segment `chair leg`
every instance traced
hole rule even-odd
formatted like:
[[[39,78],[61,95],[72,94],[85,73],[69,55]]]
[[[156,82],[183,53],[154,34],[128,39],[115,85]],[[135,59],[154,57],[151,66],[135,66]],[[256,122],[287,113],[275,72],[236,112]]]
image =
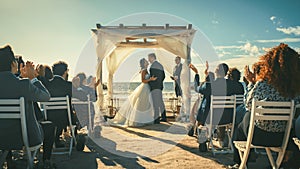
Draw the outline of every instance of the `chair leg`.
[[[283,153],[282,151],[278,153],[277,160],[276,160],[276,164],[278,168],[279,168],[280,165],[280,166],[284,157],[284,155],[285,153]],[[285,151],[285,152],[287,152]]]
[[[278,167],[278,165],[277,167],[273,157],[270,149],[269,148],[265,148],[265,149],[267,153],[267,155],[273,169],[279,168]]]
[[[75,145],[78,143],[76,143],[75,134],[75,128],[77,131],[76,127],[70,126],[71,132],[71,134],[74,139]]]
[[[2,167],[4,163],[6,160],[6,158],[9,152],[8,150],[2,150],[2,152],[0,160],[0,166]]]
[[[248,157],[250,152],[250,148],[249,150],[246,150],[243,152],[239,150],[240,157],[241,159],[241,163],[239,167],[241,169],[247,168],[246,164],[247,164]]]
[[[212,133],[213,133],[212,129],[209,129],[209,130],[211,134],[209,136],[209,142],[208,147],[211,146],[211,150],[214,157],[216,153],[214,152],[216,151],[213,144],[213,138]]]
[[[226,127],[228,139],[228,149],[230,149],[231,153],[235,150],[233,148],[232,137],[231,138],[232,135],[229,131],[229,127],[228,126]]]
[[[29,148],[26,148],[26,152],[28,157],[27,156],[28,160],[28,166],[27,164],[28,167],[26,168],[33,168],[33,164],[34,156],[33,158],[32,153]]]
[[[69,159],[71,156],[73,145],[73,140],[74,142],[73,137],[71,137],[70,141],[69,154]]]
[[[69,150],[69,156],[70,158],[73,146],[73,142],[74,142],[74,146],[77,144],[75,134],[75,130],[77,128],[72,126],[72,125],[68,126],[70,127],[71,133],[70,145]]]

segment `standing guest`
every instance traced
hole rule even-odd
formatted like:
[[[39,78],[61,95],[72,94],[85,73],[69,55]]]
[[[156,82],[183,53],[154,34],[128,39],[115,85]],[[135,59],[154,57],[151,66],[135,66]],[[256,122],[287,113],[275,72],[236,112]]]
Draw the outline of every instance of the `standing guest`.
[[[176,97],[182,96],[182,91],[180,83],[181,84],[180,78],[182,69],[182,66],[181,59],[178,55],[175,59],[176,66],[174,67],[173,72],[173,76],[171,76],[171,79],[174,80],[175,87],[175,91]]]
[[[64,61],[60,61],[58,62],[53,64],[52,68],[53,74],[53,79],[50,80],[46,85],[47,88],[50,93],[51,97],[64,97],[68,95],[70,99],[70,104],[71,106],[72,88],[72,83],[68,81],[67,82],[68,75],[68,71],[69,71],[67,63],[63,62]],[[67,110],[50,110],[47,112],[48,120],[52,121],[56,126],[55,145],[57,147],[63,147],[64,145],[62,141],[60,140],[60,136],[62,133],[63,129],[67,127],[68,125],[68,115]]]
[[[245,115],[242,122],[238,125],[236,141],[243,141],[247,140],[247,137],[250,119],[251,108],[251,104],[253,99],[269,101],[286,101],[295,100],[295,104],[299,103],[300,99],[300,90],[299,86],[300,80],[300,75],[299,54],[287,45],[282,43],[281,44],[273,48],[268,52],[264,55],[259,58],[260,67],[260,71],[258,76],[257,81],[254,86],[249,93],[246,102],[247,113]],[[280,146],[282,141],[286,125],[286,121],[260,121],[255,123],[255,132],[253,136],[252,144],[256,145],[267,146]],[[228,168],[238,168],[241,161],[236,148],[233,155],[235,164],[231,166],[228,166]]]
[[[30,65],[30,64],[25,67],[26,71],[26,79],[20,79],[15,76],[18,70],[18,64],[15,59],[14,54],[10,46],[5,47],[0,49],[0,77],[1,81],[0,86],[0,99],[18,99],[21,97],[25,97],[25,111],[27,124],[27,128],[29,136],[29,146],[36,145],[42,143],[43,139],[43,131],[41,127],[36,119],[33,106],[33,102],[41,102],[50,100],[50,95],[45,87],[35,77],[35,73]],[[20,129],[20,122],[16,121],[1,121],[0,126],[0,131],[1,145],[0,149],[7,150],[16,149],[17,146],[21,149],[23,145],[21,132]],[[11,158],[7,158],[8,160],[8,165],[12,164]],[[44,160],[51,160],[44,156]]]

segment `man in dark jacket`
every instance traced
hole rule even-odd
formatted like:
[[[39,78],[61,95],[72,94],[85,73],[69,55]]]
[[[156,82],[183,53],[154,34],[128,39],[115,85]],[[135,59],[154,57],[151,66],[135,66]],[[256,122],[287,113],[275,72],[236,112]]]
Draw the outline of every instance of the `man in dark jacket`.
[[[71,106],[72,88],[72,83],[68,81],[67,82],[68,74],[68,66],[65,62],[61,61],[59,61],[52,66],[53,75],[54,75],[52,80],[51,80],[46,84],[45,84],[47,88],[50,93],[51,97],[64,97],[68,95],[70,99],[70,104]],[[47,111],[47,118],[55,124],[57,128],[56,131],[55,142],[55,146],[57,147],[61,147],[65,145],[60,141],[60,136],[62,132],[63,129],[67,127],[68,123],[68,115],[67,110],[51,110]],[[72,113],[72,108],[71,111]]]
[[[42,143],[43,139],[43,131],[37,120],[36,121],[35,112],[33,106],[33,102],[38,102],[47,101],[50,99],[50,95],[45,87],[35,77],[35,72],[29,66],[26,72],[26,79],[19,79],[13,74],[17,73],[18,65],[16,61],[13,53],[10,46],[5,47],[0,49],[0,77],[1,81],[0,86],[0,99],[18,99],[23,96],[25,100],[25,112],[27,124],[27,129],[29,141],[29,146],[37,145]],[[13,120],[1,120],[0,125],[0,139],[1,137],[0,149],[4,150],[21,149],[23,145],[22,138],[20,122]]]
[[[210,104],[211,100],[210,95],[219,96],[242,95],[243,95],[244,91],[243,86],[242,86],[235,81],[228,79],[225,78],[226,75],[229,69],[228,65],[224,63],[220,63],[216,68],[215,71],[215,75],[216,79],[210,82],[205,82],[203,85],[199,86],[199,80],[200,80],[197,69],[192,65],[190,65],[190,68],[196,73],[195,78],[195,84],[196,84],[195,88],[196,92],[200,93],[206,96],[206,101],[201,103],[201,108],[203,108],[199,110],[205,110],[203,111],[198,111],[197,118],[198,123],[202,125],[208,121],[210,113]],[[214,113],[213,124],[226,124],[231,123],[233,118],[233,114],[232,109],[214,109]],[[220,144],[224,144],[225,132],[225,128],[221,127],[223,128],[218,128],[218,140],[222,143]]]

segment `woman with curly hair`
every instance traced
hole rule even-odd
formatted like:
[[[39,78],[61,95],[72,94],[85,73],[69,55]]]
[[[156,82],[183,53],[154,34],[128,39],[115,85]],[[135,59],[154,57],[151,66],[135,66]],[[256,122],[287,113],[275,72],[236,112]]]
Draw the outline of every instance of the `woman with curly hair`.
[[[299,55],[296,51],[292,49],[286,44],[281,43],[280,45],[273,48],[268,52],[264,55],[259,58],[260,71],[256,76],[256,82],[252,89],[249,92],[246,100],[246,104],[247,112],[244,117],[243,121],[239,125],[237,131],[237,136],[236,140],[242,141],[243,140],[247,140],[247,136],[250,119],[251,108],[251,104],[253,99],[269,101],[287,101],[294,100],[296,105],[300,100],[300,75],[300,61]],[[282,121],[262,121],[258,122],[255,122],[255,130],[252,143],[255,145],[268,146],[280,146],[283,138],[284,132],[286,126],[286,122]],[[238,168],[241,161],[237,149],[234,153],[234,161],[236,164],[227,168]]]

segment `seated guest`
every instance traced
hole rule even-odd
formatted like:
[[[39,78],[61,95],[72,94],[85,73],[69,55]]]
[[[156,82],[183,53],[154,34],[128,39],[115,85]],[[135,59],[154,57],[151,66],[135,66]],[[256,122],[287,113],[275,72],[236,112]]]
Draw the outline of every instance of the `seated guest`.
[[[52,65],[53,76],[54,74],[53,79],[52,79],[46,84],[45,84],[52,98],[53,97],[64,97],[68,95],[70,98],[70,104],[71,106],[72,88],[72,83],[68,81],[67,82],[68,74],[68,66],[65,62],[61,61],[60,61]],[[64,145],[62,141],[60,140],[60,136],[62,133],[63,129],[65,129],[68,125],[68,115],[67,110],[50,110],[48,111],[47,112],[48,120],[52,121],[55,125],[56,127],[55,146],[58,147],[63,147]]]
[[[43,146],[43,154],[44,168],[50,168],[51,166],[50,158],[51,158],[52,151],[54,140],[55,128],[54,124],[50,121],[45,121],[44,118],[43,114],[37,102],[33,102],[33,104],[35,115],[37,120],[41,126],[43,130],[44,135]],[[32,75],[34,75],[34,77],[39,74],[38,73],[37,68],[35,71],[34,68],[33,62],[29,62],[27,61],[25,65],[20,69],[20,77],[32,79],[33,78]],[[39,65],[37,66],[40,72],[42,72],[44,68],[41,66]],[[39,85],[43,84],[41,83],[34,83],[34,85],[40,88]]]
[[[237,82],[233,84],[237,86],[233,87],[236,88],[240,91],[244,90],[245,91],[243,86],[241,82],[239,82],[241,77],[241,72],[236,68],[230,68],[227,74],[228,79],[229,79],[235,82]],[[245,108],[244,104],[237,104],[236,107],[237,105],[236,112],[236,116],[235,123],[236,125],[240,123],[242,120],[244,116],[245,112]]]
[[[38,102],[47,101],[50,99],[50,95],[44,86],[35,77],[35,72],[32,70],[30,65],[26,67],[26,79],[21,79],[17,78],[14,74],[18,72],[18,65],[15,59],[14,54],[10,46],[5,47],[0,49],[0,77],[1,81],[0,86],[0,99],[18,99],[21,97],[25,97],[25,109],[29,142],[29,146],[36,145],[42,143],[43,139],[43,131],[36,118],[34,113],[33,102]],[[1,120],[0,125],[0,133],[1,143],[0,149],[5,150],[18,149],[22,149],[23,144],[22,139],[20,122],[16,121],[9,121]],[[44,155],[44,160],[49,160],[50,156],[46,157]],[[8,162],[8,166],[12,163]]]
[[[299,54],[285,44],[281,44],[273,48],[268,52],[264,55],[259,58],[260,67],[260,71],[256,83],[249,93],[246,102],[247,113],[245,115],[242,122],[239,125],[237,129],[237,136],[236,140],[244,141],[247,140],[248,129],[250,120],[251,104],[253,99],[271,101],[286,101],[295,100],[296,105],[300,100],[300,90],[299,86],[300,78],[299,74],[300,72],[299,58]],[[252,143],[255,145],[268,146],[277,146],[281,145],[282,140],[284,132],[286,126],[286,122],[282,121],[261,121],[255,123],[255,131],[253,137]],[[237,163],[228,168],[238,168],[241,161],[237,150],[235,148],[234,155],[234,162]]]
[[[90,101],[93,101],[90,103],[91,119],[91,125],[93,128],[94,124],[94,120],[95,112],[93,102],[97,100],[96,92],[95,88],[98,86],[99,82],[90,82],[95,85],[93,87],[87,86],[87,82],[86,75],[83,73],[79,73],[74,77],[72,81],[73,87],[73,97],[78,99],[82,101],[86,101],[89,94],[90,98]],[[81,126],[89,126],[88,123],[89,121],[88,116],[89,118],[88,114],[87,109],[88,111],[88,106],[86,105],[75,105],[77,104],[73,105],[74,109],[79,120]],[[92,79],[93,81],[96,79]]]
[[[200,79],[197,68],[192,64],[189,65],[190,68],[195,72],[194,87],[195,91],[201,94],[202,94],[203,97],[202,97],[199,109],[197,111],[197,117],[196,126],[193,126],[188,133],[189,136],[193,136],[194,135],[195,127],[197,126],[204,125],[206,120],[207,115],[209,111],[210,106],[206,106],[209,105],[210,105],[210,94],[212,93],[207,91],[211,91],[211,80],[212,82],[215,78],[213,73],[212,72],[208,72],[208,64],[206,61],[206,68],[204,72],[206,77],[204,82],[200,83]]]

